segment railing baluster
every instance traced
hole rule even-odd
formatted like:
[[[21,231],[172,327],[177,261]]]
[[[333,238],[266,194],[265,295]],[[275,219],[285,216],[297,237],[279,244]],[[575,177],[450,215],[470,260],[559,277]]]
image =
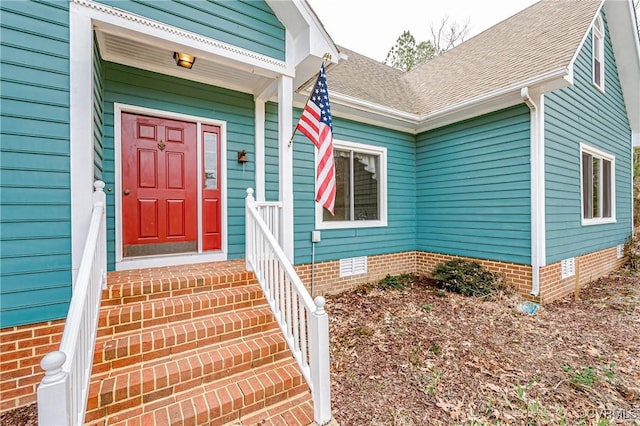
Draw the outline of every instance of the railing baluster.
[[[312,393],[314,404],[314,419],[317,424],[325,424],[331,420],[328,360],[329,360],[328,321],[323,302],[314,301],[311,297],[280,246],[282,228],[281,203],[255,203],[252,189],[248,189],[246,201],[246,254],[247,268],[254,271],[273,314]]]
[[[103,283],[102,271],[106,271],[106,213],[106,198],[104,192],[104,182],[96,181],[94,187],[92,214],[80,265],[75,283],[59,350],[45,355],[41,362],[41,366],[45,371],[45,377],[38,388],[38,425],[75,425],[84,423],[88,394],[89,383],[95,343],[97,320]]]
[[[308,356],[307,333],[307,322],[306,311],[304,308],[302,300],[300,300],[300,322],[301,348],[300,348],[302,356],[303,363],[308,364]]]
[[[291,293],[292,289],[290,280],[283,274],[284,281],[285,285],[285,308],[286,316],[287,332],[288,336],[293,337],[292,329],[293,323],[291,313],[292,313],[291,304]]]
[[[292,315],[293,321],[292,328],[293,326],[294,351],[300,351],[300,344],[299,321],[299,311],[300,313],[299,304],[299,299],[296,293],[294,291],[292,295],[293,299],[291,305],[293,310]]]

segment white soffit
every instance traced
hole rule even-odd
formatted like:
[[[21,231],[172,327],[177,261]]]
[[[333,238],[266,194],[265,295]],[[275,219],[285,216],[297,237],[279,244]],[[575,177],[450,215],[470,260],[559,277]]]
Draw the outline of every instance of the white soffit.
[[[292,76],[295,71],[282,61],[161,23],[143,17],[87,0],[72,0],[76,7],[91,17],[101,56],[108,61],[164,74],[253,94],[264,89],[270,82],[282,75]],[[172,56],[175,51],[191,54],[197,58],[192,69],[188,70],[177,66]]]

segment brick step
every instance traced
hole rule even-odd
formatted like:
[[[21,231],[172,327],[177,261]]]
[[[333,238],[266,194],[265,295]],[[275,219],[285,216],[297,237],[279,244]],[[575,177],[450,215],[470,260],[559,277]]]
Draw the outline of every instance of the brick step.
[[[247,285],[256,284],[257,280],[252,272],[243,271],[241,272],[234,272],[228,275],[218,274],[205,275],[200,273],[189,276],[177,276],[165,278],[136,278],[132,281],[118,281],[115,274],[109,276],[107,289],[103,289],[102,300],[102,306],[110,306],[128,303],[193,294],[227,288],[232,288]]]
[[[309,395],[309,390],[294,360],[289,358],[216,381],[198,386],[180,393],[176,393],[148,404],[143,404],[142,397],[131,398],[121,402],[111,413],[107,413],[104,425],[126,426],[131,425],[222,425],[239,421],[245,416],[265,408],[302,395]],[[88,419],[89,422],[96,420]]]
[[[96,343],[92,373],[97,374],[131,365],[137,363],[146,362],[225,341],[247,336],[277,328],[277,324],[273,320],[273,316],[268,306],[263,306],[256,308],[249,308],[217,314],[205,318],[189,319],[165,325],[161,325],[99,338]]]
[[[99,321],[98,337],[106,336],[129,331],[185,320],[228,311],[252,307],[264,306],[266,303],[259,285],[254,284],[239,287],[225,288],[219,290],[186,295],[178,297],[157,299],[141,301],[113,306],[102,306]]]
[[[267,332],[219,344],[142,364],[135,365],[93,376],[89,396],[88,411],[95,410],[103,413],[98,417],[103,417],[111,406],[141,395],[143,403],[147,404],[164,397],[190,389],[200,385],[277,361],[292,356],[279,330],[272,330]]]
[[[256,425],[265,426],[308,426],[314,422],[313,401],[310,393],[302,393],[282,402],[242,417],[237,421],[233,421],[226,426],[252,426]]]

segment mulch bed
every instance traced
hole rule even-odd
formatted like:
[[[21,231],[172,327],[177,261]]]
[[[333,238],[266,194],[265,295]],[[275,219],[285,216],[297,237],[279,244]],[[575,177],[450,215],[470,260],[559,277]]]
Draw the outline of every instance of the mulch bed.
[[[23,407],[4,413],[0,417],[0,425],[5,426],[38,426],[37,417],[37,407],[36,403],[28,406]]]
[[[533,425],[560,424],[640,424],[640,277],[613,275],[593,283],[580,293],[579,301],[569,297],[543,307],[534,315],[524,314],[514,309],[521,300],[516,296],[501,295],[493,300],[482,300],[441,292],[429,279],[418,279],[406,290],[355,290],[328,297],[327,309],[330,315],[332,394],[333,416],[341,425],[397,425],[504,424]],[[34,404],[0,415],[0,425],[37,425],[37,408]]]
[[[436,288],[433,281],[418,278],[407,290],[355,290],[328,297],[327,308],[330,318],[332,390],[332,404],[335,419],[343,425],[547,424],[607,424],[604,419],[625,417],[640,419],[640,277],[613,275],[589,285],[576,302],[572,296],[540,308],[535,315],[524,314],[515,309],[521,301],[517,295],[501,295],[493,300],[482,300],[444,292]]]

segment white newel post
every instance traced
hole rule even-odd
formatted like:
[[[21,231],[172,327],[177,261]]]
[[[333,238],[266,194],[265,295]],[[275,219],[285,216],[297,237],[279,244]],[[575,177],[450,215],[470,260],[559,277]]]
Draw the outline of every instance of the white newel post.
[[[98,240],[96,257],[99,261],[98,266],[103,289],[106,289],[107,281],[107,262],[106,239],[106,195],[104,191],[105,183],[99,180],[94,182],[93,205],[100,204],[104,207],[102,213],[102,217]]]
[[[328,423],[331,419],[330,373],[329,352],[329,327],[328,316],[324,308],[326,301],[323,296],[317,296],[314,301],[317,310],[310,316],[310,362],[312,382],[313,386],[312,393],[314,408],[314,421],[320,425]]]
[[[252,188],[247,188],[247,194],[245,204],[245,257],[246,267],[247,271],[253,271],[250,260],[253,250],[253,240],[254,236],[252,230],[252,219],[248,211],[249,207],[255,205],[255,200],[253,196],[253,192],[254,192]]]
[[[37,396],[38,418],[38,422],[39,426],[54,426],[71,425],[71,414],[70,410],[71,402],[66,398],[70,395],[69,388],[69,375],[62,370],[62,366],[66,360],[65,352],[55,351],[45,355],[40,364],[42,368],[45,372],[45,376],[38,388]]]

